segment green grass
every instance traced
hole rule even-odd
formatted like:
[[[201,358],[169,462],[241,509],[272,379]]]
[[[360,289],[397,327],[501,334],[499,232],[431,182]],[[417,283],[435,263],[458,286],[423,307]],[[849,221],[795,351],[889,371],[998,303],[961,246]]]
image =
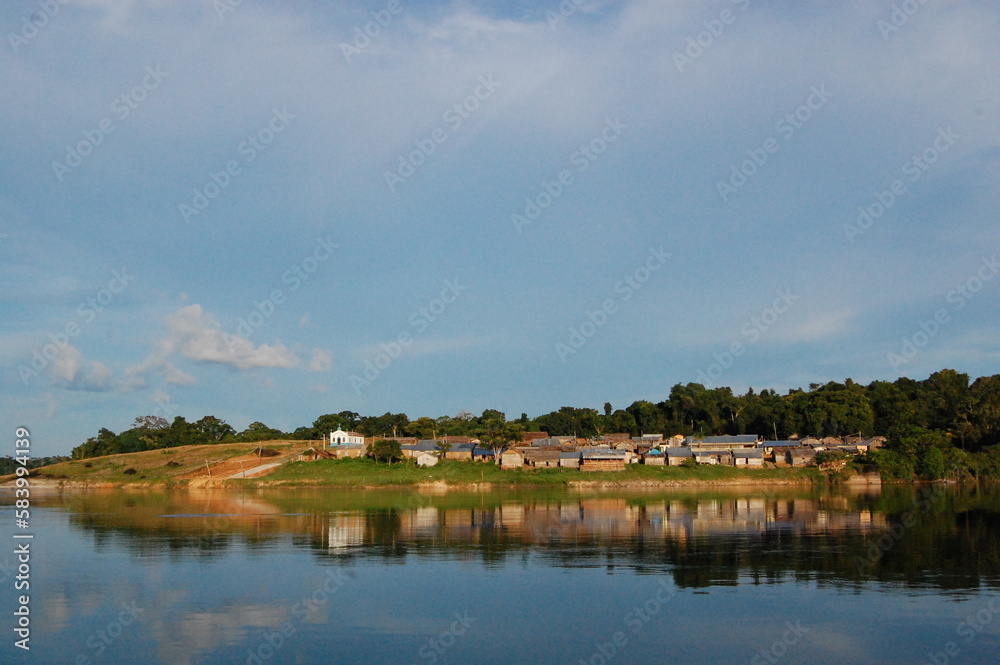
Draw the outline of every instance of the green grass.
[[[292,462],[256,482],[252,479],[238,484],[356,486],[403,486],[439,482],[457,485],[480,483],[491,483],[496,485],[565,486],[575,482],[589,482],[633,483],[638,481],[659,482],[722,482],[787,480],[809,482],[820,478],[817,469],[767,469],[753,470],[716,466],[702,466],[691,468],[649,466],[633,464],[618,472],[582,472],[575,469],[553,468],[504,470],[494,464],[451,461],[443,461],[434,467],[424,468],[417,467],[411,462],[401,462],[390,465],[365,459],[346,459],[309,462]]]
[[[31,473],[31,477],[59,481],[102,484],[102,483],[140,485],[182,485],[187,482],[181,477],[204,470],[206,461],[213,465],[253,451],[258,444],[252,443],[222,444],[187,446],[74,460],[39,468]],[[298,449],[305,448],[308,442],[266,442],[266,446],[282,451],[290,450],[293,446]],[[135,474],[125,475],[124,470],[135,469]]]
[[[345,487],[413,487],[420,484],[441,482],[458,486],[485,483],[501,487],[565,488],[574,483],[596,482],[613,484],[706,483],[814,482],[823,478],[817,469],[766,469],[753,470],[719,466],[667,467],[632,464],[619,472],[584,472],[574,469],[553,468],[504,470],[491,463],[444,461],[431,468],[417,468],[412,461],[398,462],[391,465],[366,459],[347,459],[307,462],[291,461],[262,478],[225,481],[234,487],[301,486]],[[203,471],[206,459],[215,464],[252,451],[256,444],[242,443],[190,446],[70,461],[41,468],[33,473],[33,477],[78,483],[166,486],[183,486],[187,484],[186,476]],[[308,446],[310,442],[267,442],[267,446],[280,451],[289,459],[294,459],[294,453]],[[134,468],[135,474],[125,475],[124,470]]]

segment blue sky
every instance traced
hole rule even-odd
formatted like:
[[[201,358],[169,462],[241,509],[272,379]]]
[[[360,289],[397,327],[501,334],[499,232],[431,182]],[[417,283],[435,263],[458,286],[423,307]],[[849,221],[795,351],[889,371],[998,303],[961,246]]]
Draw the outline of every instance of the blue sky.
[[[139,415],[219,416],[240,430],[256,419],[288,431],[333,411],[441,416],[489,408],[535,416],[563,405],[622,408],[637,399],[663,400],[675,382],[784,390],[830,380],[920,378],[946,366],[978,376],[1000,372],[997,255],[1000,166],[1000,11],[994,2],[731,2],[355,3],[180,0],[12,0],[1,8],[0,89],[4,91],[0,175],[0,361],[5,428],[31,427],[37,455],[65,453],[104,426],[120,432]]]

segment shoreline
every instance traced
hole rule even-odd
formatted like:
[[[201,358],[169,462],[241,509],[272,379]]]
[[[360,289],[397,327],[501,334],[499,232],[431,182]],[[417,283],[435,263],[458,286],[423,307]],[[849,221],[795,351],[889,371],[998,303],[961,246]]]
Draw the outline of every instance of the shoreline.
[[[224,479],[196,478],[173,482],[147,482],[82,481],[66,479],[32,478],[31,485],[32,490],[62,491],[119,489],[124,490],[177,490],[200,489],[249,490],[272,489],[284,490],[305,489],[410,490],[419,491],[463,491],[486,492],[525,489],[563,489],[572,491],[648,490],[687,488],[715,488],[820,487],[838,485],[861,488],[882,486],[883,482],[876,474],[852,476],[836,483],[827,483],[825,478],[760,478],[678,479],[674,478],[659,480],[646,478],[583,480],[571,480],[561,483],[521,480],[506,482],[450,482],[444,479],[425,482],[343,483],[328,482],[324,479],[308,480]],[[13,482],[0,479],[0,490],[13,489]],[[918,484],[915,480],[899,484]]]

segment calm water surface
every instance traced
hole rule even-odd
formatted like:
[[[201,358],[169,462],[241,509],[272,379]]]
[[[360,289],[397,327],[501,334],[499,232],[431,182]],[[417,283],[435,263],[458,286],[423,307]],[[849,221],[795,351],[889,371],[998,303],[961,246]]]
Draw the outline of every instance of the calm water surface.
[[[838,663],[996,663],[1000,658],[1000,494],[997,490],[904,487],[870,491],[794,489],[579,494],[563,491],[436,494],[404,491],[285,490],[277,491],[81,492],[32,497],[31,652],[14,648],[14,528],[9,519],[0,558],[3,606],[1,663],[109,664],[451,664]],[[12,495],[0,494],[5,514],[13,515]]]

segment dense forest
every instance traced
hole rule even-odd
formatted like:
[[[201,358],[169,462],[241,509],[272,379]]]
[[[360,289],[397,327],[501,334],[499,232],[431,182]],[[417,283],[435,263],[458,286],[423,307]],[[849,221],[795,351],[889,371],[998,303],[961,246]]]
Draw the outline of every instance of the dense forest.
[[[339,427],[371,437],[408,436],[422,438],[462,435],[496,438],[499,432],[543,431],[553,435],[597,436],[608,433],[709,435],[754,433],[775,440],[809,436],[883,435],[888,438],[885,450],[877,451],[860,461],[877,466],[884,476],[901,478],[1000,475],[1000,374],[973,380],[966,374],[945,368],[920,381],[902,377],[893,382],[876,381],[865,386],[848,379],[843,383],[811,384],[808,390],[794,389],[783,395],[769,389],[737,395],[728,387],[709,389],[695,383],[674,385],[666,400],[660,402],[638,401],[621,410],[606,402],[602,409],[566,407],[531,419],[525,414],[510,419],[501,411],[488,409],[478,416],[464,410],[453,416],[409,418],[406,413],[386,413],[380,416],[363,416],[350,411],[321,415],[310,425],[285,433],[256,421],[240,432],[212,415],[191,423],[177,416],[172,423],[154,415],[137,418],[132,428],[117,434],[105,428],[72,451],[73,459],[194,444],[282,439],[316,440]]]

